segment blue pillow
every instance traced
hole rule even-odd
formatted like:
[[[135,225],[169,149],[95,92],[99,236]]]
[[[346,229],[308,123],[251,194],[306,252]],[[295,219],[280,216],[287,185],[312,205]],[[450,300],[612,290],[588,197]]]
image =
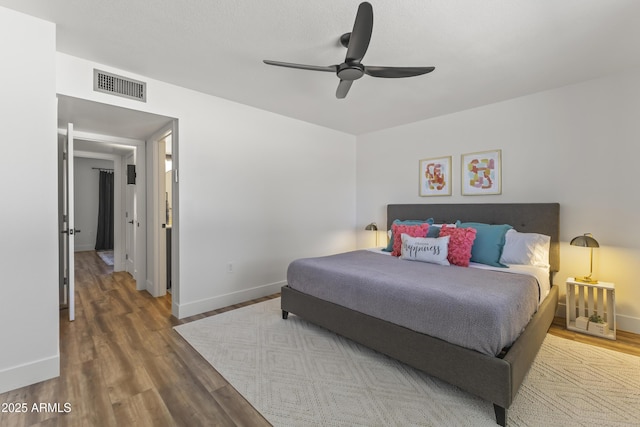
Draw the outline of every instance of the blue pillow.
[[[419,225],[427,222],[430,226],[434,221],[433,217],[425,220],[399,220],[397,219],[393,221],[393,224],[404,225]],[[393,251],[393,247],[394,239],[393,232],[391,232],[389,241],[387,247],[383,248],[382,251],[391,252]],[[435,237],[428,234],[427,237]]]
[[[456,226],[465,228],[470,227],[476,229],[477,233],[472,248],[470,261],[497,267],[506,267],[508,266],[499,262],[501,257],[505,242],[505,235],[508,230],[514,228],[508,224],[497,225],[493,225],[481,223],[469,222],[461,222],[457,221]]]
[[[441,228],[440,226],[436,226],[430,225],[429,230],[428,228],[427,236],[425,237],[434,238],[438,238],[440,233]]]

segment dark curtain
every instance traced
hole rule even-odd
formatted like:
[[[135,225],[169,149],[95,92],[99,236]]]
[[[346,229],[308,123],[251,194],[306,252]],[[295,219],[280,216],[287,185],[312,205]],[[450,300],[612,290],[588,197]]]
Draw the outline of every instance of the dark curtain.
[[[114,177],[113,172],[105,171],[100,171],[99,192],[99,199],[98,222],[95,250],[108,250],[113,249],[114,231],[114,214],[113,210],[114,192]]]

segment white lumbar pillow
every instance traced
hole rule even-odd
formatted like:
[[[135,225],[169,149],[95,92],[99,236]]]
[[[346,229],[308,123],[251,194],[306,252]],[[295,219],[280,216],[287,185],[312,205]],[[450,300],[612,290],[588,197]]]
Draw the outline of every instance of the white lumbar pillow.
[[[447,259],[448,251],[448,247],[450,236],[434,238],[420,237],[412,237],[404,233],[401,235],[402,243],[400,258],[405,260],[418,261],[443,265],[451,265]]]

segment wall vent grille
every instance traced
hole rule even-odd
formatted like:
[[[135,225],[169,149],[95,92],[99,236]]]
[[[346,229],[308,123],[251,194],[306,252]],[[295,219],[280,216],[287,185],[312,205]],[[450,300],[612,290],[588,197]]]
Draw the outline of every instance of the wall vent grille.
[[[94,91],[102,92],[140,101],[146,102],[146,83],[105,72],[100,70],[94,69]]]

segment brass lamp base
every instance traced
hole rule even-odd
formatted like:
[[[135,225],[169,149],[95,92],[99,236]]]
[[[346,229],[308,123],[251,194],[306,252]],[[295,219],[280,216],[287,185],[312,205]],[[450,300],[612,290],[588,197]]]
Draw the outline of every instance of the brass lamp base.
[[[599,283],[598,280],[593,279],[589,276],[585,276],[585,277],[580,278],[576,278],[574,279],[578,282],[584,283],[595,284]]]

